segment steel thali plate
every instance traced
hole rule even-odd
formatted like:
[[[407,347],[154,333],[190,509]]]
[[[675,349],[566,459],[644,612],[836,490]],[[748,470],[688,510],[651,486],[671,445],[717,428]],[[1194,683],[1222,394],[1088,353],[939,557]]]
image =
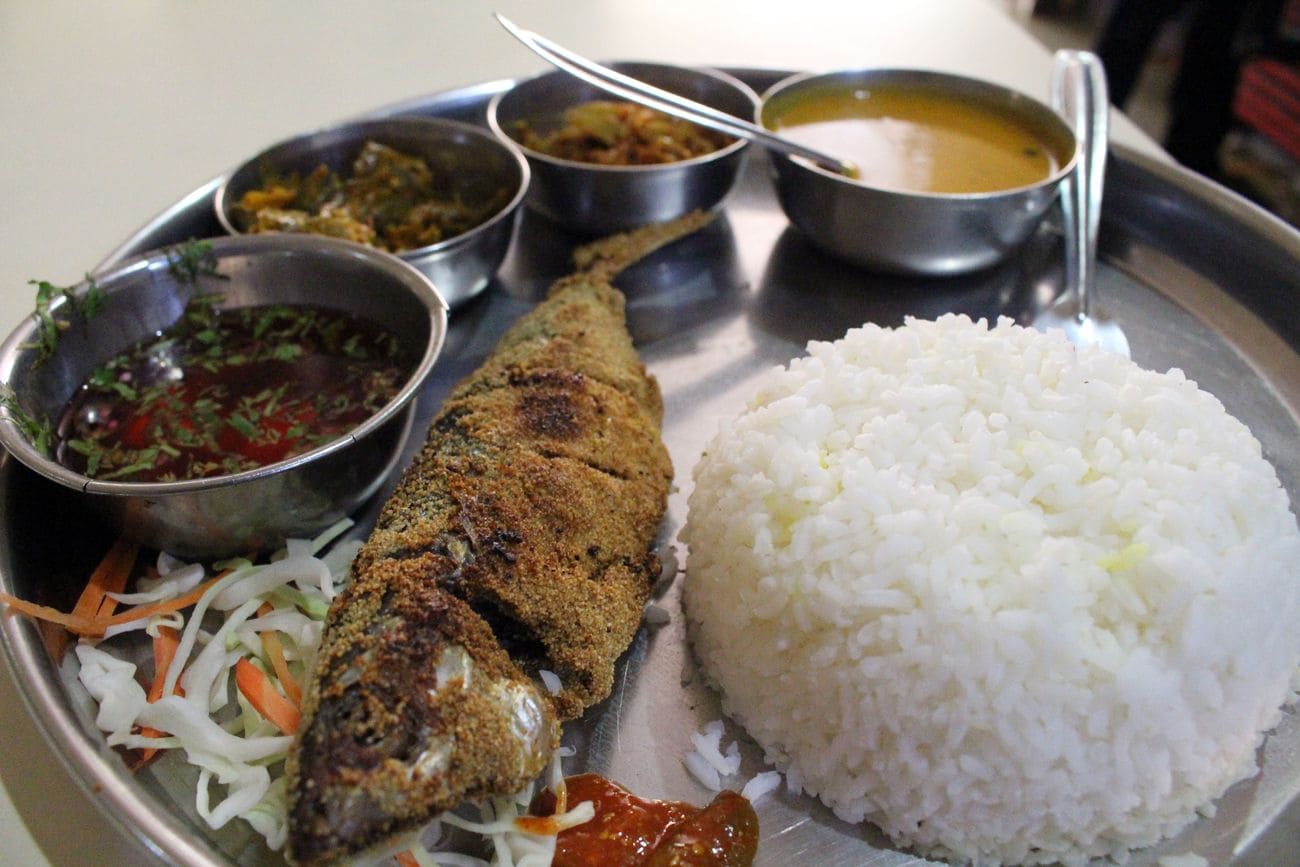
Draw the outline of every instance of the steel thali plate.
[[[1060,236],[1050,221],[1013,260],[979,274],[943,279],[904,278],[863,272],[825,256],[790,227],[776,202],[764,154],[755,152],[720,216],[709,227],[651,256],[615,281],[627,296],[629,325],[647,366],[660,382],[666,407],[664,435],[678,474],[661,538],[670,547],[685,517],[692,467],[719,424],[741,410],[758,375],[800,354],[810,339],[831,340],[864,321],[896,326],[907,316],[931,317],[950,311],[1026,322],[1061,291]],[[1176,167],[1117,148],[1109,162],[1101,241],[1100,292],[1129,335],[1136,362],[1153,369],[1181,368],[1251,427],[1300,511],[1300,234],[1233,194]],[[19,617],[2,623],[4,651],[24,698],[62,762],[119,829],[159,862],[204,865],[283,863],[238,821],[213,834],[192,810],[194,775],[179,761],[161,761],[133,776],[95,728],[93,702],[75,679],[72,654],[59,661],[48,650],[40,628]],[[702,802],[708,797],[681,764],[693,733],[721,715],[716,696],[702,683],[690,654],[675,582],[659,601],[674,615],[666,625],[643,627],[620,665],[613,696],[566,729],[564,741],[579,751],[566,770],[590,770],[614,777],[642,795]],[[0,590],[67,609],[110,534],[54,488],[6,458],[0,466]],[[1133,865],[1153,864],[1166,855],[1195,852],[1214,864],[1292,864],[1300,831],[1300,718],[1288,712],[1260,750],[1261,774],[1232,788],[1218,803],[1215,816],[1200,819],[1174,839],[1134,855]],[[568,253],[581,240],[526,212],[512,250],[489,290],[455,309],[443,356],[419,401],[416,429],[422,430],[454,382],[478,366],[507,326],[540,298],[553,279],[570,272]],[[873,828],[842,823],[815,800],[782,792],[761,803],[761,865],[811,864],[900,866],[932,863],[893,848]],[[143,227],[103,263],[164,244],[221,233],[211,211],[213,180]],[[502,81],[416,99],[375,113],[447,116],[482,123],[486,101],[510,83]],[[742,742],[745,776],[762,769],[760,751],[729,723],[726,738]],[[760,91],[785,73],[761,70],[730,70]],[[359,518],[358,533],[372,520],[379,499]]]

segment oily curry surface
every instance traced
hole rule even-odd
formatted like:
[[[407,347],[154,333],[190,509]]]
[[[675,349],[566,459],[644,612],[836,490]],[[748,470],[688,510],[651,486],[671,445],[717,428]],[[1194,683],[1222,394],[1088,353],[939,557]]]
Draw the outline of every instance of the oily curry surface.
[[[958,95],[942,93],[925,87],[888,84],[862,88],[827,88],[792,98],[768,119],[768,126],[797,141],[849,159],[859,170],[858,181],[886,189],[941,194],[978,194],[1020,188],[1044,181],[1069,158],[1024,120],[1006,111]]]

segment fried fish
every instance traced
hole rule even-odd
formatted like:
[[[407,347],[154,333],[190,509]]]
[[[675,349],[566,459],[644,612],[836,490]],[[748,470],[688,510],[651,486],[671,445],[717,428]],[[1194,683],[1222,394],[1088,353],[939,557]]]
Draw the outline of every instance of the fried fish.
[[[354,565],[355,578],[330,608],[316,664],[305,695],[300,733],[289,757],[289,858],[299,864],[324,864],[366,850],[467,800],[516,792],[538,775],[558,743],[560,725],[610,694],[615,662],[633,639],[659,566],[652,547],[665,507],[673,469],[660,437],[663,406],[657,385],[637,357],[624,321],[624,298],[609,282],[621,269],[659,246],[698,228],[708,217],[694,216],[592,244],[575,257],[583,270],[554,284],[546,300],[512,326],[484,365],[456,386],[432,424],[425,447],[403,475]],[[553,694],[538,681],[542,670],[557,674],[562,688]]]

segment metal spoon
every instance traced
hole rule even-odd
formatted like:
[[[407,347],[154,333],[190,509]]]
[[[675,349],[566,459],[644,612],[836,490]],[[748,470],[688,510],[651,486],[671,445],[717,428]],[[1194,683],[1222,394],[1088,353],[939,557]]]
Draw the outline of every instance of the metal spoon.
[[[1033,323],[1038,329],[1059,328],[1078,346],[1096,346],[1126,356],[1130,355],[1128,340],[1118,322],[1107,316],[1096,301],[1096,251],[1108,140],[1109,101],[1104,69],[1099,58],[1087,51],[1061,50],[1056,53],[1051,86],[1051,104],[1075,130],[1079,150],[1075,173],[1063,180],[1060,187],[1065,239],[1066,290],[1052,305],[1038,314]]]
[[[850,162],[775,134],[764,128],[708,106],[632,78],[581,56],[533,32],[519,27],[498,12],[494,14],[499,23],[527,47],[560,69],[622,98],[730,135],[757,142],[777,150],[809,159],[829,170],[851,177],[857,177],[857,168]]]

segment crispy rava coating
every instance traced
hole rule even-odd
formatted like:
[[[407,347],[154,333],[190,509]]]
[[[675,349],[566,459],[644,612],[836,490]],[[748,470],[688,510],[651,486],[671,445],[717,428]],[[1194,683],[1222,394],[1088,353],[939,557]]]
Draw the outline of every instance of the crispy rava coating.
[[[329,863],[370,848],[469,799],[518,792],[542,770],[559,739],[559,725],[610,694],[616,660],[631,643],[660,564],[651,550],[665,507],[673,470],[660,436],[663,406],[657,385],[639,360],[624,323],[624,298],[607,280],[644,253],[697,227],[707,218],[694,218],[616,237],[583,252],[588,270],[556,282],[548,298],[509,329],[488,361],[455,388],[433,423],[424,449],[405,472],[355,563],[356,578],[333,602],[304,702],[302,727],[289,757],[289,857],[299,864]],[[554,696],[537,684],[540,669],[558,674],[563,688]]]

